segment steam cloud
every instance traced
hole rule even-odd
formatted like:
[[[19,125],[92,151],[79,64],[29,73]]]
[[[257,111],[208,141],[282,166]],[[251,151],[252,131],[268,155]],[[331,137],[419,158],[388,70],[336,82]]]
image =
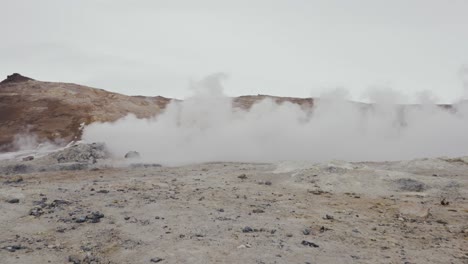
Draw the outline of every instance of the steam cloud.
[[[156,162],[168,165],[176,165],[200,162],[223,161],[268,162],[283,160],[308,160],[317,162],[337,159],[351,161],[360,161],[397,160],[427,157],[450,156],[463,156],[468,154],[468,104],[460,102],[451,109],[444,109],[431,103],[428,96],[423,96],[422,105],[403,106],[397,104],[395,94],[388,91],[376,91],[369,97],[375,104],[369,105],[347,101],[344,92],[337,92],[322,96],[320,100],[315,101],[313,109],[305,109],[289,102],[278,104],[269,99],[258,102],[249,110],[232,107],[232,100],[224,95],[221,82],[225,75],[216,74],[192,85],[195,95],[183,101],[170,103],[163,113],[151,119],[138,119],[134,116],[130,115],[113,123],[94,123],[84,129],[83,140],[90,142],[105,142],[113,154],[122,157],[127,151],[134,150],[139,151],[145,162]]]

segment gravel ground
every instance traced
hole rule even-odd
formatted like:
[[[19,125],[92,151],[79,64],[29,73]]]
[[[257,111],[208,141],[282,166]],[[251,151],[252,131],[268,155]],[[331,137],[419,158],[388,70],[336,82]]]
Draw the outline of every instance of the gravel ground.
[[[259,263],[468,263],[468,164],[462,159],[425,159],[404,162],[360,163],[335,162],[319,164],[304,162],[283,162],[271,164],[231,163],[214,163],[175,167],[163,167],[144,165],[117,168],[96,164],[69,170],[14,172],[0,174],[0,263]],[[18,166],[29,161],[16,161]]]

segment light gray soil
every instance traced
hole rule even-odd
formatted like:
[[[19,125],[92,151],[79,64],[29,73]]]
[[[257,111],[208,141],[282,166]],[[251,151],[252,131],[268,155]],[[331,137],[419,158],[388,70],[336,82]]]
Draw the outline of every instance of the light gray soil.
[[[6,263],[144,263],[444,263],[468,263],[468,164],[463,160],[427,159],[403,162],[363,163],[332,162],[328,164],[314,164],[306,162],[284,162],[273,164],[215,163],[176,167],[137,166],[120,168],[91,167],[74,170],[3,174],[0,179],[0,263]]]

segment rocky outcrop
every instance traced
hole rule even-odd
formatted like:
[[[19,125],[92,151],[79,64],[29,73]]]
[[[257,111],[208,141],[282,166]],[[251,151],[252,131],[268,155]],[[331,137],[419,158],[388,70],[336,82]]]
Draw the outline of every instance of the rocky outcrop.
[[[16,83],[21,82],[32,81],[34,80],[28,77],[22,76],[21,74],[17,73],[13,73],[12,75],[8,75],[6,79],[0,82],[0,84],[9,83]]]
[[[57,160],[58,163],[81,162],[91,163],[93,164],[97,162],[98,160],[103,159],[109,158],[109,154],[104,144],[102,143],[94,143],[90,144],[80,144],[74,145],[61,151],[52,154],[52,157]]]

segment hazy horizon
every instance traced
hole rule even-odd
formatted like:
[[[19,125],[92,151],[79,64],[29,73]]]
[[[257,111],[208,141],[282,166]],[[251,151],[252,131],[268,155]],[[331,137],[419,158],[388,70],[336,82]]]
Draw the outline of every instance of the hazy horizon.
[[[39,1],[26,0],[14,1],[2,0],[1,5],[4,12],[0,18],[0,29],[4,36],[0,45],[0,77],[16,72],[39,80],[77,83],[130,95],[158,95],[181,99],[190,96],[189,83],[218,72],[225,72],[229,77],[224,86],[227,95],[262,94],[298,97],[315,97],[339,88],[349,91],[350,99],[361,100],[363,94],[375,89],[392,89],[413,101],[424,91],[438,103],[450,103],[468,95],[468,33],[467,1],[377,1],[363,0],[358,3],[346,1],[264,1],[142,1],[134,2],[102,0],[66,1],[49,0]]]

